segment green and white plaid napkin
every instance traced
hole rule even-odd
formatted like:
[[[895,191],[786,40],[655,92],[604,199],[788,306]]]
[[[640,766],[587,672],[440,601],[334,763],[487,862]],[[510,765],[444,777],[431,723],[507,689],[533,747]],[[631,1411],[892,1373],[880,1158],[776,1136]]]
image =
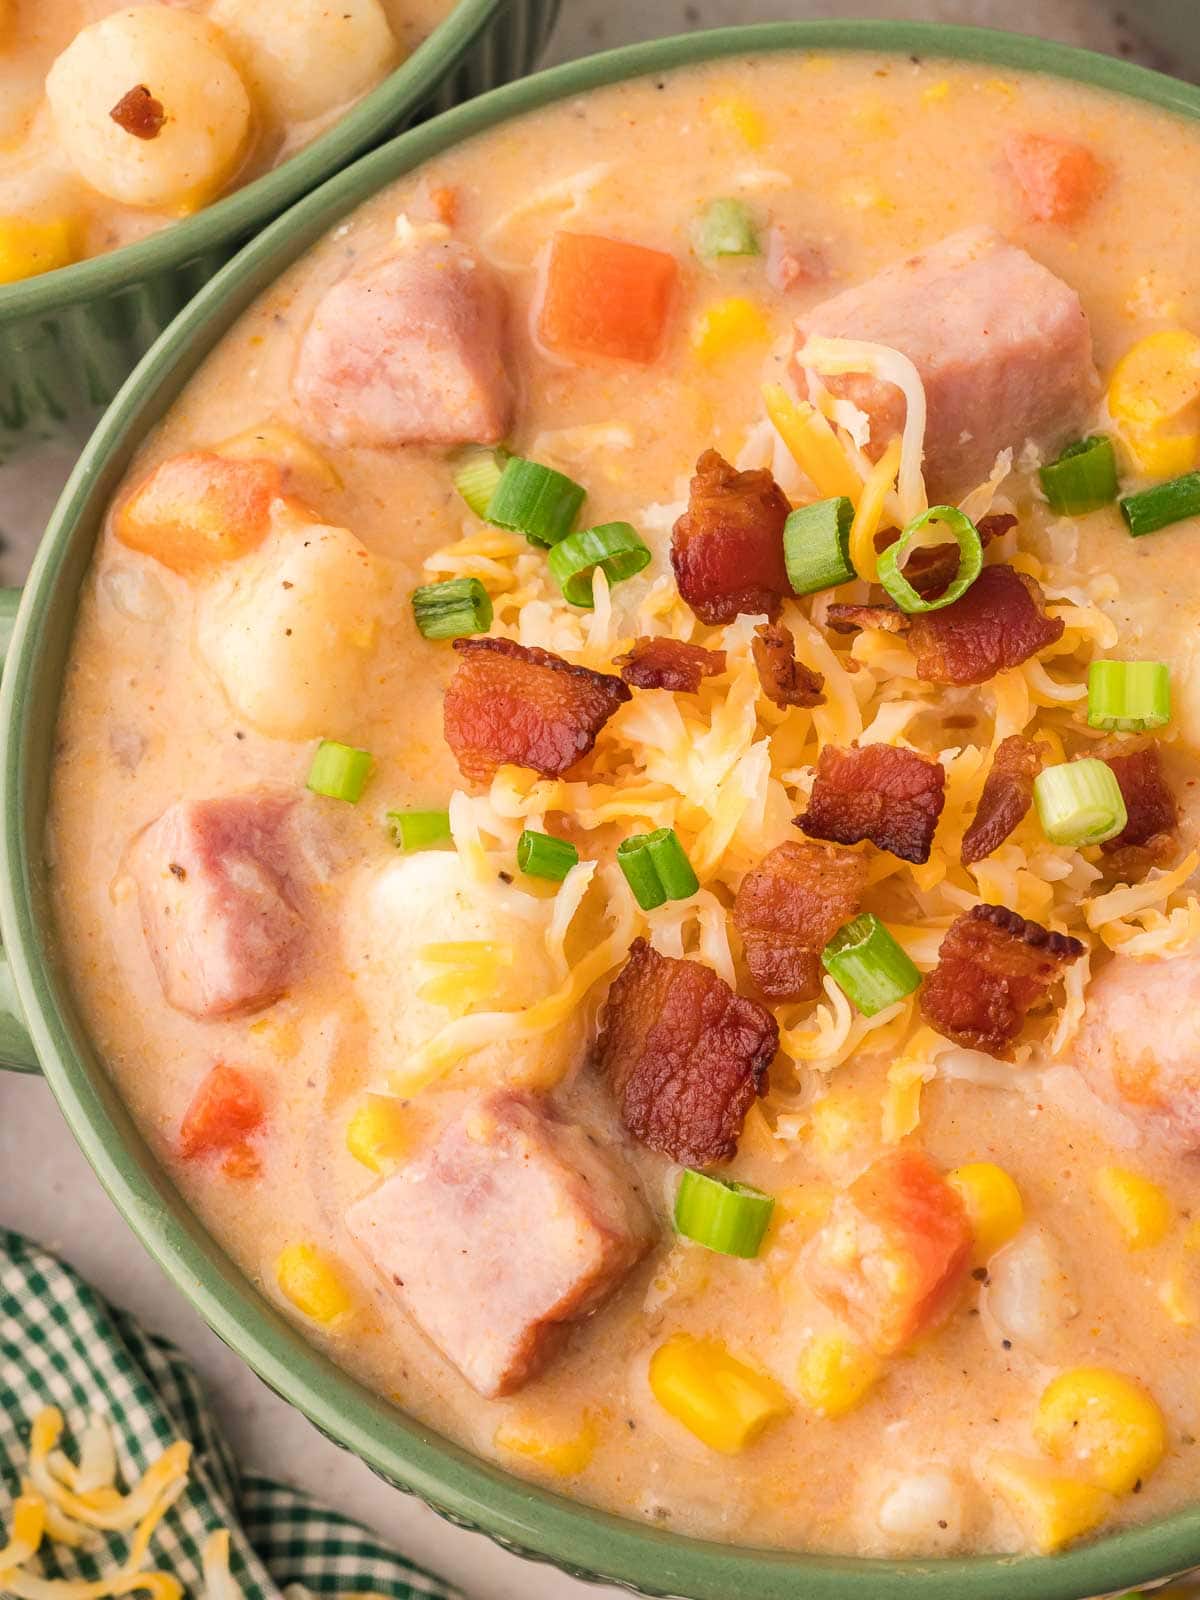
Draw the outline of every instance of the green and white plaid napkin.
[[[148,1564],[177,1576],[190,1597],[203,1593],[201,1550],[208,1535],[222,1527],[231,1531],[230,1570],[245,1600],[278,1600],[284,1587],[297,1584],[317,1595],[372,1594],[395,1600],[461,1600],[457,1593],[380,1542],[356,1523],[323,1507],[293,1488],[239,1469],[208,1408],[194,1371],[176,1348],[106,1302],[66,1264],[14,1233],[0,1229],[0,1521],[7,1530],[27,1457],[31,1419],[47,1405],[58,1406],[66,1421],[64,1443],[71,1452],[91,1415],[104,1416],[113,1432],[121,1484],[129,1488],[170,1442],[183,1437],[193,1446],[191,1471],[185,1491],[155,1531]],[[97,1543],[75,1551],[47,1540],[39,1555],[45,1577],[94,1580],[124,1560],[125,1535],[95,1535]]]

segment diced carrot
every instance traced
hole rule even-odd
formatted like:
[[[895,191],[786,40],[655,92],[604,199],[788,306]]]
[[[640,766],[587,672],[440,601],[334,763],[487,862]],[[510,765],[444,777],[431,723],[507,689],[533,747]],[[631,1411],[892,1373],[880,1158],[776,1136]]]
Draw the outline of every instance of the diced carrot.
[[[813,1291],[852,1326],[881,1356],[896,1353],[938,1322],[949,1309],[967,1273],[974,1241],[962,1200],[923,1153],[906,1148],[881,1159],[865,1171],[836,1201],[829,1221],[807,1246],[806,1273]]]
[[[244,1149],[246,1141],[261,1125],[265,1113],[260,1089],[244,1072],[219,1062],[202,1080],[182,1120],[179,1136],[179,1152],[186,1160],[216,1152],[232,1152]]]
[[[540,339],[548,349],[572,355],[616,358],[645,364],[652,361],[660,351],[678,279],[678,264],[672,255],[629,242],[591,235],[558,232],[552,241],[539,324]]]
[[[1085,146],[1056,136],[1036,133],[1013,134],[1005,143],[1005,157],[1016,180],[1026,212],[1032,220],[1066,222],[1077,220],[1107,186],[1108,168]]]
[[[261,543],[268,531],[271,502],[282,493],[282,472],[278,463],[261,459],[229,460],[209,452],[188,452],[161,462],[132,492],[116,510],[114,534],[125,545],[155,558],[174,571],[186,574],[237,558]]]
[[[458,205],[458,191],[454,187],[441,186],[431,189],[430,200],[438,220],[447,226],[453,226],[457,219]]]

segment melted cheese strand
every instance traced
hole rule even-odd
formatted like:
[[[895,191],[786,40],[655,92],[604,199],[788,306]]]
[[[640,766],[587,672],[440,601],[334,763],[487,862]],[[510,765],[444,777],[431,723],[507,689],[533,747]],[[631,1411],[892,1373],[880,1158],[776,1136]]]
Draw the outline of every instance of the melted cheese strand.
[[[900,439],[893,439],[871,471],[864,485],[851,528],[849,539],[849,555],[851,563],[860,578],[870,583],[878,581],[877,554],[875,540],[888,496],[892,491],[901,460],[902,446]]]

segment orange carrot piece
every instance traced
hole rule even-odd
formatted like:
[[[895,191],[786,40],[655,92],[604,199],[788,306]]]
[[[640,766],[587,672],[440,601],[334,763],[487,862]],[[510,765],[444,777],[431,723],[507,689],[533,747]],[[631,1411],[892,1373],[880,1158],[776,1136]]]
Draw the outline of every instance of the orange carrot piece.
[[[1106,167],[1087,147],[1053,135],[1026,133],[1012,135],[1005,143],[1005,157],[1016,180],[1026,212],[1032,220],[1069,223],[1080,218],[1107,185],[1108,175]]]
[[[282,473],[278,464],[263,460],[230,460],[209,452],[190,452],[167,459],[149,473],[116,510],[114,534],[124,545],[153,557],[177,573],[189,574],[238,557],[260,544],[268,531],[271,502],[282,493]]]
[[[545,347],[571,356],[615,358],[645,364],[654,360],[661,348],[678,276],[678,264],[673,256],[647,247],[600,236],[558,232],[552,242],[539,321],[539,335]]]
[[[244,1150],[247,1138],[258,1129],[263,1119],[264,1109],[261,1094],[257,1086],[246,1074],[235,1068],[218,1062],[202,1080],[182,1120],[179,1136],[179,1152],[186,1160],[218,1151],[233,1153]]]

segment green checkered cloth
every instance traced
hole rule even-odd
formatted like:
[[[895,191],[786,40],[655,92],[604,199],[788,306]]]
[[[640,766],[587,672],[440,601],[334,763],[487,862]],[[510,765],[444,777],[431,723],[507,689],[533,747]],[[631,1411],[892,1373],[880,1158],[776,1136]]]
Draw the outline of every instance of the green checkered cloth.
[[[285,1587],[297,1584],[316,1595],[373,1594],[393,1600],[461,1600],[446,1584],[411,1564],[357,1525],[290,1487],[258,1474],[241,1473],[207,1406],[195,1373],[176,1348],[106,1302],[64,1263],[15,1233],[0,1230],[0,1547],[11,1521],[11,1500],[19,1493],[33,1416],[48,1405],[58,1406],[67,1424],[63,1443],[69,1454],[91,1415],[103,1416],[113,1431],[121,1486],[129,1488],[168,1444],[183,1437],[194,1447],[186,1490],[154,1532],[148,1564],[175,1575],[192,1597],[203,1593],[201,1552],[207,1536],[222,1527],[231,1531],[230,1570],[245,1600],[278,1600]],[[94,1580],[124,1560],[126,1537],[98,1533],[91,1547],[72,1549],[46,1541],[39,1556],[45,1577]]]

